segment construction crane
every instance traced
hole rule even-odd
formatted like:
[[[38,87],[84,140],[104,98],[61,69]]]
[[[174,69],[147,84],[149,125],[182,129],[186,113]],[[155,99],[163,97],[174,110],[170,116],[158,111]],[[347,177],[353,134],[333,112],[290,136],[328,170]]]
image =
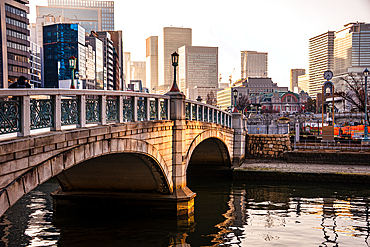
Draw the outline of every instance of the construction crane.
[[[232,78],[235,72],[235,68],[234,68],[232,73],[229,77],[229,86],[232,86]]]

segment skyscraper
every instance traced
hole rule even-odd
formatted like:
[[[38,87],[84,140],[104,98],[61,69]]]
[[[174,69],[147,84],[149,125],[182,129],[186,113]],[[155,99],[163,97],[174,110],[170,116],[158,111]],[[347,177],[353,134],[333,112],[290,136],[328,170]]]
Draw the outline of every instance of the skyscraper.
[[[48,6],[63,7],[79,8],[84,9],[101,9],[102,25],[102,29],[96,31],[103,31],[114,30],[114,1],[108,1],[86,0],[81,1],[61,0],[48,0]],[[90,22],[86,20],[82,23],[79,23],[83,26],[89,23],[83,23],[86,22]]]
[[[182,46],[186,45],[187,46],[192,46],[192,29],[190,28],[166,27],[163,30],[163,53],[161,53],[161,61],[159,67],[159,83],[162,84],[162,90],[167,91],[171,88],[173,81],[173,68],[171,60],[171,54],[176,51]]]
[[[348,75],[350,73],[362,73],[366,67],[370,69],[370,23],[349,23],[345,25],[341,30],[335,33],[334,48],[334,67],[333,72],[335,77]]]
[[[78,24],[55,24],[53,25],[44,26],[43,42],[44,54],[44,64],[45,68],[44,87],[51,88],[59,88],[61,81],[71,80],[71,71],[69,67],[69,57],[74,56],[77,60],[76,72],[77,70],[81,78],[86,78],[85,39],[85,31],[83,27]]]
[[[98,34],[98,38],[103,42],[104,49],[103,50],[104,70],[105,68],[104,75],[104,89],[113,90],[114,90],[114,74],[113,45],[113,41],[111,40],[111,36],[109,32],[103,31],[99,31],[101,32],[95,32]]]
[[[120,71],[116,71],[117,68],[113,69],[115,70],[115,80],[119,79],[117,80],[119,81],[115,81],[115,90],[124,90],[125,87],[123,77],[124,77],[123,72],[123,65],[124,61],[123,54],[123,43],[122,32],[123,31],[120,30],[116,31],[107,31],[109,32],[111,36],[111,40],[113,41],[113,45],[114,49],[117,54],[118,61],[117,63],[119,70]],[[117,85],[118,82],[118,87]]]
[[[180,91],[184,92],[188,89],[193,89],[197,87],[207,88],[212,89],[215,91],[218,87],[218,47],[187,46],[183,46],[179,48],[179,53],[180,57],[179,62],[179,79],[178,83]],[[201,95],[201,97],[205,99],[206,95]]]
[[[268,54],[267,52],[247,51],[241,51],[241,79],[244,79],[249,77],[256,78],[267,78],[268,74]]]
[[[150,91],[151,92],[155,92],[158,88],[158,36],[151,36],[146,39],[146,85]]]
[[[316,98],[317,93],[321,93],[323,83],[326,81],[323,76],[324,72],[327,70],[333,70],[334,64],[334,38],[335,34],[334,31],[330,31],[309,39],[309,90],[308,92],[310,97]]]
[[[30,54],[29,50],[30,46],[29,36],[30,32],[27,28],[29,21],[26,14],[29,12],[29,7],[25,5],[30,2],[27,0],[1,0],[0,3],[0,88],[8,88],[8,85],[16,81],[19,76],[24,76],[28,79],[30,79],[29,71],[30,67],[29,58],[30,60]]]
[[[95,52],[95,89],[102,90],[104,89],[104,46],[103,42],[99,39],[97,34],[95,34],[97,33],[92,31],[90,35],[85,37],[85,41],[87,45],[88,44],[92,46]]]
[[[305,74],[305,69],[291,69],[290,74],[290,89],[293,93],[294,92],[294,88],[297,87],[298,87],[298,77]]]

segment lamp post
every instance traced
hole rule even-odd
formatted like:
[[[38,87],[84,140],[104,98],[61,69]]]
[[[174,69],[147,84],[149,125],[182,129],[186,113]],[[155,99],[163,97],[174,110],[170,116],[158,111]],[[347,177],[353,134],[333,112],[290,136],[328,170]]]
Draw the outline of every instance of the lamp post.
[[[234,108],[233,113],[237,113],[238,111],[237,112],[237,108],[236,105],[237,107],[236,100],[238,95],[238,91],[235,89],[233,90],[234,104]]]
[[[369,74],[369,72],[367,68],[363,71],[365,78],[365,120],[364,133],[364,137],[362,141],[367,142],[369,142],[370,141],[368,137],[368,127],[367,110],[367,101],[368,95],[367,82],[367,78]]]
[[[69,67],[72,71],[71,78],[71,82],[70,89],[75,89],[74,80],[74,71],[76,68],[76,61],[77,59],[73,56],[72,55],[69,59]]]
[[[174,79],[172,87],[170,91],[171,92],[180,92],[180,91],[177,84],[176,79],[177,78],[176,73],[176,67],[178,66],[178,62],[179,54],[175,51],[172,55],[171,53],[172,65],[174,68]]]

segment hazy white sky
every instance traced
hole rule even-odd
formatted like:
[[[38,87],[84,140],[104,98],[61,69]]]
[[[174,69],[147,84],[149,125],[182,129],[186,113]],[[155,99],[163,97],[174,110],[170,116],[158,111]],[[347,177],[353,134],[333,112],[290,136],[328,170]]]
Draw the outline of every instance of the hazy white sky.
[[[350,22],[370,22],[370,0],[232,0],[226,1],[196,0],[178,1],[160,0],[156,1],[148,0],[115,0],[115,30],[122,30],[124,38],[123,45],[124,51],[131,52],[131,60],[136,61],[145,61],[145,39],[150,36],[162,36],[163,28],[169,26],[192,28],[193,46],[212,46],[219,47],[219,71],[222,75],[222,82],[226,82],[234,70],[233,81],[240,79],[240,50],[253,50],[261,52],[268,52],[268,76],[280,86],[289,86],[290,68],[308,68],[308,39],[328,31],[338,31],[346,24]],[[34,22],[35,14],[35,5],[46,6],[47,0],[30,0],[30,22]]]

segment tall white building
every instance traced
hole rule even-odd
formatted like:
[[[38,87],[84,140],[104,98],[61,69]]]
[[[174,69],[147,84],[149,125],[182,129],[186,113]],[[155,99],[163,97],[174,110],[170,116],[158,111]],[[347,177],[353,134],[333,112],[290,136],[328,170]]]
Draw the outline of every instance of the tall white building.
[[[171,54],[178,51],[180,47],[185,45],[188,46],[192,46],[192,28],[164,27],[163,30],[163,45],[160,54],[159,73],[159,77],[160,91],[166,92],[171,88],[173,81],[173,68],[171,60]]]
[[[131,71],[130,80],[141,80],[142,84],[143,87],[147,87],[146,82],[146,62],[142,61],[131,61],[131,63],[130,67]]]
[[[190,46],[183,46],[179,48],[179,78],[178,82],[180,91],[185,92],[190,89],[198,88],[204,88],[209,90],[203,90],[205,95],[200,95],[204,100],[208,91],[212,90],[216,93],[218,86],[218,47]]]
[[[155,92],[158,88],[158,36],[151,36],[146,39],[146,85],[150,92]]]
[[[267,52],[247,51],[241,51],[241,79],[244,79],[249,77],[258,78],[267,78],[268,74],[268,54]]]
[[[309,87],[308,92],[310,97],[316,98],[317,93],[321,93],[323,83],[326,81],[323,76],[324,72],[328,70],[333,70],[334,64],[334,31],[330,31],[309,39]]]

